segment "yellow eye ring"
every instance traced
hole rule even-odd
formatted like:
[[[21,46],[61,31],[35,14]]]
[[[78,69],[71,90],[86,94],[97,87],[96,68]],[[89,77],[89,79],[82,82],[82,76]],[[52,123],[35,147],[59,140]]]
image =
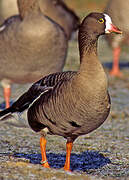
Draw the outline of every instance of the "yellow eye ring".
[[[100,23],[104,23],[104,19],[102,18],[101,18],[97,21]]]

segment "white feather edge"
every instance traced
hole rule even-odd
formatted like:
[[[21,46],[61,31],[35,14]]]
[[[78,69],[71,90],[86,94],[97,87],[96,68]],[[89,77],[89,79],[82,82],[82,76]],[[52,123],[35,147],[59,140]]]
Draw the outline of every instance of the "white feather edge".
[[[3,118],[0,118],[1,121],[5,121],[6,119],[6,124],[12,125],[16,127],[22,127],[26,128],[24,127],[28,128],[29,126],[27,118],[27,112],[30,107],[45,93],[49,91],[52,87],[49,89],[47,89],[40,94],[29,106],[26,110],[20,113],[21,112],[17,112],[11,113],[11,112],[3,116],[1,117]]]

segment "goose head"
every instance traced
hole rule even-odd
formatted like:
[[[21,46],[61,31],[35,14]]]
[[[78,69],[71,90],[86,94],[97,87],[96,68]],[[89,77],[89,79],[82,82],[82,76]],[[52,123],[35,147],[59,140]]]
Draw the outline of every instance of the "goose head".
[[[86,32],[90,35],[91,33],[91,36],[96,36],[98,37],[99,35],[108,34],[112,32],[121,34],[123,32],[113,24],[111,19],[109,15],[102,13],[92,12],[94,13],[91,13],[87,16],[86,17],[82,22],[81,26],[80,27],[80,31]]]

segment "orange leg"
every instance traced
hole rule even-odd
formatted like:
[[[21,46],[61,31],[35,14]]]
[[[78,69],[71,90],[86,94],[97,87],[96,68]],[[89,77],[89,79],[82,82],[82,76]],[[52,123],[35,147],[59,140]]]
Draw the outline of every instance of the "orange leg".
[[[4,95],[6,106],[7,109],[10,105],[10,100],[11,92],[11,88],[10,87],[6,88],[8,87],[4,88]]]
[[[47,168],[51,168],[50,167],[47,160],[46,153],[46,142],[47,142],[45,138],[43,137],[41,137],[40,140],[40,145],[41,151],[42,159],[41,163],[43,167]]]
[[[119,47],[115,48],[113,50],[113,65],[112,69],[110,73],[111,76],[115,76],[120,77],[123,75],[120,70],[119,65],[119,60],[121,48]]]
[[[73,145],[73,142],[67,142],[66,145],[66,159],[64,167],[64,170],[69,171],[70,171],[70,158]]]

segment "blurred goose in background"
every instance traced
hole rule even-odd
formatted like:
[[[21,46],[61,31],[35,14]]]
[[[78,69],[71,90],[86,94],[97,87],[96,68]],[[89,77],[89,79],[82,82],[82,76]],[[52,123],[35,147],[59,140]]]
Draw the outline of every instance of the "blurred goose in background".
[[[48,16],[49,17],[59,24],[65,31],[66,35],[67,35],[68,39],[70,39],[73,32],[74,33],[78,28],[80,23],[79,18],[75,13],[75,12],[68,7],[63,1],[64,0],[41,0],[39,1],[40,5],[40,8],[44,15]],[[1,0],[0,13],[1,18],[4,20],[9,17],[13,15],[19,14],[18,13],[18,9],[16,0]]]
[[[106,7],[104,12],[111,16],[113,23],[121,29],[123,33],[121,34],[123,35],[118,35],[112,34],[111,36],[109,35],[106,36],[107,41],[108,39],[109,44],[112,48],[113,52],[113,65],[112,69],[110,73],[113,76],[117,76],[119,77],[123,75],[121,71],[120,70],[119,65],[119,61],[121,49],[122,44],[128,44],[129,46],[129,0],[124,1],[120,0],[109,0]]]
[[[80,63],[80,69],[76,72],[74,71],[60,72],[46,76],[32,85],[29,90],[25,93],[9,108],[5,110],[0,112],[0,116],[2,120],[9,118],[15,114],[18,114],[26,110],[27,110],[28,122],[31,128],[35,131],[41,133],[40,143],[41,149],[42,158],[42,162],[43,167],[49,168],[46,155],[46,141],[45,137],[47,133],[62,136],[67,139],[66,150],[66,160],[64,168],[65,170],[70,171],[70,156],[74,140],[81,135],[87,134],[98,128],[106,119],[109,113],[110,109],[110,98],[108,92],[108,87],[107,78],[103,68],[98,58],[97,53],[97,45],[98,37],[106,33],[114,32],[121,33],[121,31],[114,26],[109,16],[105,14],[101,13],[90,13],[83,21],[79,29],[79,41]]]
[[[53,19],[55,21],[62,26],[65,31],[68,38],[69,39],[71,38],[72,34],[72,33],[76,32],[76,31],[78,28],[80,23],[80,19],[79,18],[75,13],[75,12],[68,7],[64,2],[63,0],[42,0],[40,1],[41,5],[42,12],[46,13],[44,14],[46,15]]]
[[[14,16],[8,19],[4,23],[0,28],[0,60],[1,64],[0,71],[0,77],[1,83],[4,89],[4,95],[6,103],[6,107],[10,106],[9,105],[10,93],[10,88],[12,83],[16,83],[20,84],[25,83],[32,83],[40,79],[41,77],[53,72],[61,71],[64,65],[66,57],[67,51],[67,39],[65,34],[62,28],[52,20],[44,15],[43,14],[40,9],[39,0],[18,0],[18,4],[19,10],[20,15]]]

